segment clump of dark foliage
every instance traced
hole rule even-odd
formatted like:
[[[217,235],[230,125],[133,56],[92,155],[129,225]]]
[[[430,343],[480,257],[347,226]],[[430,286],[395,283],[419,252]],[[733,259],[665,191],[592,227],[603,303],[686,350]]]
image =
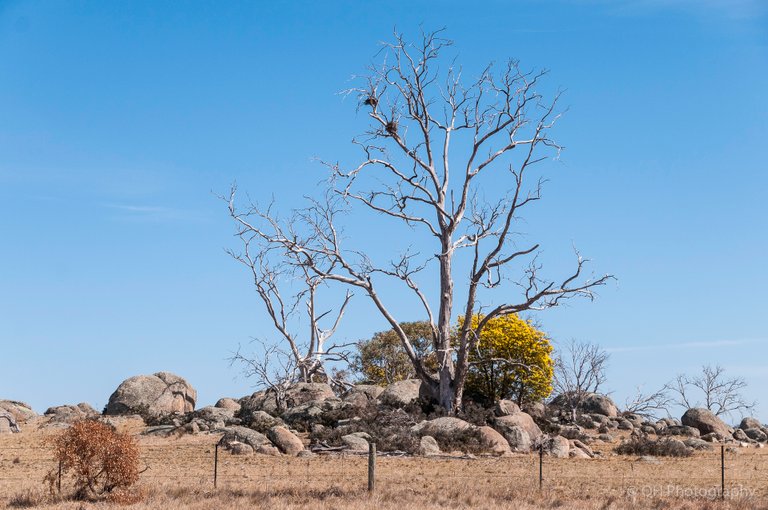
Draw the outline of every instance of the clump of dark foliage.
[[[176,413],[171,413],[159,414],[151,412],[148,404],[141,404],[135,406],[127,407],[122,414],[131,415],[131,414],[140,416],[147,426],[173,425],[177,427],[181,426],[189,422],[193,417],[191,413],[184,414]]]
[[[471,401],[467,401],[461,409],[452,416],[460,419],[477,426],[485,426],[492,422],[494,418],[494,413],[493,408],[483,406],[482,404]],[[430,420],[445,416],[449,416],[449,414],[445,409],[430,402],[421,401],[419,404],[426,419]]]
[[[377,443],[377,448],[381,451],[403,451],[409,453],[415,453],[418,448],[418,441],[409,429],[417,423],[413,416],[404,410],[392,410],[382,409],[373,404],[365,407],[347,407],[323,414],[323,419],[319,426],[313,426],[310,435],[311,443],[320,443],[335,446],[341,445],[341,437],[355,432],[364,432],[370,435],[372,441]],[[340,421],[341,425],[333,427]]]
[[[662,438],[655,440],[645,437],[634,437],[615,448],[616,453],[624,455],[648,455],[657,456],[686,457],[692,455],[692,449],[688,447],[678,440],[670,438]]]
[[[311,428],[310,436],[312,443],[321,443],[330,446],[341,446],[341,436],[357,432],[364,432],[371,436],[371,441],[376,442],[379,451],[402,451],[412,454],[418,452],[419,438],[410,428],[422,421],[447,416],[445,410],[425,400],[419,400],[400,409],[390,408],[372,403],[363,407],[346,406],[340,409],[323,413],[321,422]],[[470,453],[479,453],[485,450],[478,429],[470,429],[461,434],[437,435],[435,439],[442,450],[448,452],[457,450]],[[473,403],[469,403],[454,416],[477,426],[483,426],[493,419],[493,411]]]
[[[449,435],[445,434],[434,434],[433,436],[442,452],[451,452],[458,451],[473,454],[481,454],[487,451],[487,447],[483,444],[480,432],[477,428],[473,428],[457,433],[453,433]]]

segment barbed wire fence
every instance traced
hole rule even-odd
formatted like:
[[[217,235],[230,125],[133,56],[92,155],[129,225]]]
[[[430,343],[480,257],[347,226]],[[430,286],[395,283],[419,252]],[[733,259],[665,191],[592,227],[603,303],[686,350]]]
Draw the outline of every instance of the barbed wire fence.
[[[681,458],[625,456],[590,459],[556,459],[540,453],[530,455],[518,454],[506,457],[440,456],[416,457],[395,453],[377,453],[373,443],[370,452],[339,452],[301,457],[274,457],[262,455],[234,455],[218,447],[218,443],[181,447],[174,453],[173,446],[157,444],[142,446],[142,482],[162,487],[185,485],[200,489],[249,489],[265,491],[329,489],[333,487],[348,490],[384,491],[394,487],[410,487],[416,490],[454,486],[471,481],[477,487],[512,487],[529,490],[577,492],[598,495],[658,496],[719,499],[756,498],[768,501],[768,455],[755,449],[736,449],[723,445],[709,454]],[[58,487],[61,491],[61,470],[50,447],[18,447],[3,445],[0,449],[0,497],[8,496],[14,488],[41,486],[44,474],[58,471]]]

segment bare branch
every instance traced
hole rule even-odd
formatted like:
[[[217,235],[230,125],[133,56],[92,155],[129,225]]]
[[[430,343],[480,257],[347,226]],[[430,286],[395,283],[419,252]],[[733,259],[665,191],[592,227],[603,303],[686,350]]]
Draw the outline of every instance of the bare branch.
[[[651,393],[644,393],[641,387],[637,387],[635,394],[626,399],[624,408],[625,412],[639,415],[646,418],[658,418],[658,413],[663,410],[667,415],[669,407],[672,403],[672,399],[669,394],[668,388],[665,386],[660,389]]]
[[[597,344],[578,342],[572,339],[566,345],[562,351],[558,353],[555,359],[553,385],[556,394],[563,398],[571,411],[572,419],[576,420],[576,411],[587,396],[591,393],[597,393],[606,381],[606,370],[610,355]]]
[[[735,412],[746,412],[756,407],[756,402],[747,401],[743,396],[742,391],[748,386],[744,378],[736,377],[729,378],[725,374],[725,369],[718,365],[704,365],[700,374],[692,376],[680,374],[671,382],[664,387],[675,395],[672,402],[687,409],[695,407],[703,407],[711,411],[717,416],[730,415]]]

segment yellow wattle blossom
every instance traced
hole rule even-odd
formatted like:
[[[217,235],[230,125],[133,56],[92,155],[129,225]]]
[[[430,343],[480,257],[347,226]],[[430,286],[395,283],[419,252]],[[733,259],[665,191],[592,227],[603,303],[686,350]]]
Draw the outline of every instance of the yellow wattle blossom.
[[[552,391],[552,383],[554,364],[552,357],[553,348],[545,333],[537,329],[528,321],[522,319],[514,314],[490,319],[481,332],[477,348],[469,354],[469,359],[471,364],[465,389],[467,396],[481,400],[492,401],[505,398],[521,403],[536,401],[548,397]],[[475,314],[471,321],[471,327],[475,329],[484,316]],[[459,321],[459,326],[463,324],[463,316]]]

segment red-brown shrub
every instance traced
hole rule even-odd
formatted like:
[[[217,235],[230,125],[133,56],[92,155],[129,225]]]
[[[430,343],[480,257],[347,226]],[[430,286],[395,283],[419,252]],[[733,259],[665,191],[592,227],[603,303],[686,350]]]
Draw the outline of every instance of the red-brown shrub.
[[[65,475],[71,478],[73,489],[72,497],[76,499],[94,499],[107,497],[116,492],[122,492],[137,482],[139,477],[139,446],[130,435],[118,433],[110,425],[94,420],[83,420],[75,423],[68,429],[53,439],[54,455],[62,470],[62,479]],[[52,490],[57,486],[57,471],[53,470],[47,478]]]

